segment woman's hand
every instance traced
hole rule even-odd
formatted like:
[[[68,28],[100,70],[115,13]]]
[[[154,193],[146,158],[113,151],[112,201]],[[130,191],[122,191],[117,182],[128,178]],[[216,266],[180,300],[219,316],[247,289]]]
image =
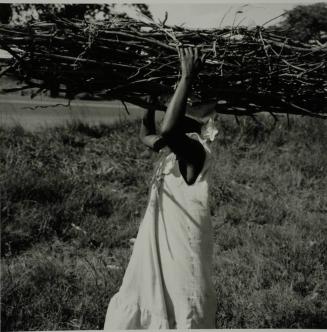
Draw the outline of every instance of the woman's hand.
[[[181,63],[181,67],[182,75],[183,78],[192,78],[198,74],[202,67],[205,61],[205,54],[201,56],[200,53],[199,49],[196,47],[179,47],[178,50],[179,55]]]

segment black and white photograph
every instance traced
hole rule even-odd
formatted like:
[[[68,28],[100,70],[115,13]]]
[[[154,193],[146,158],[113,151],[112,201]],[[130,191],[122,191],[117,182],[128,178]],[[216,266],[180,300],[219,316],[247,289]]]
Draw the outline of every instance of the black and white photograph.
[[[1,226],[1,331],[7,331],[219,329],[327,329],[327,1],[321,1],[254,1],[162,2],[151,0],[146,3],[124,2],[0,2],[0,194]]]

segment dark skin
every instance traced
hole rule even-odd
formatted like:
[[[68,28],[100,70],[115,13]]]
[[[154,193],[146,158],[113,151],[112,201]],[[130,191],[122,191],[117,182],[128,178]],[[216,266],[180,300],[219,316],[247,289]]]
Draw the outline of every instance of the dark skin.
[[[186,106],[193,79],[197,74],[204,61],[204,57],[200,57],[198,49],[189,47],[179,49],[179,53],[181,64],[181,69],[182,75],[174,94],[169,104],[161,125],[161,134],[157,135],[155,127],[155,108],[146,110],[143,119],[140,134],[141,141],[147,146],[155,151],[159,151],[163,147],[168,146],[172,152],[176,154],[179,165],[180,172],[187,184],[190,185],[194,184],[198,176],[202,169],[205,159],[205,151],[201,143],[187,136],[185,132],[200,132],[202,126],[196,121],[185,117]]]

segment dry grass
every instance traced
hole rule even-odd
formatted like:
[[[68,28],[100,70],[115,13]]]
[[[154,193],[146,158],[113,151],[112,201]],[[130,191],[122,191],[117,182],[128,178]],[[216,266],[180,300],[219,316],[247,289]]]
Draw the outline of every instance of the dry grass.
[[[109,298],[118,290],[131,251],[128,240],[136,234],[146,204],[149,179],[156,156],[146,151],[137,138],[138,124],[126,123],[110,127],[91,127],[78,123],[68,127],[30,134],[19,127],[0,130],[1,148],[1,179],[2,319],[2,330],[102,329]],[[214,280],[218,299],[217,328],[327,328],[327,244],[327,195],[326,180],[327,158],[325,151],[327,143],[327,124],[314,119],[292,119],[290,129],[283,120],[273,130],[267,118],[262,128],[249,121],[243,121],[239,127],[230,118],[220,117],[220,133],[215,148],[217,157],[213,181],[211,207],[215,232],[215,271]]]

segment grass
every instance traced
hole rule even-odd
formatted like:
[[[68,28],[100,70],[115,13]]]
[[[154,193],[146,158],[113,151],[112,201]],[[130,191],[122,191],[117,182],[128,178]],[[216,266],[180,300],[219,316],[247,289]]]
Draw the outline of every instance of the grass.
[[[108,303],[112,295],[118,291],[131,251],[129,239],[135,236],[146,206],[149,180],[157,156],[140,145],[137,135],[139,123],[124,123],[114,126],[90,127],[79,122],[65,127],[30,133],[19,127],[0,129],[1,207],[1,254],[2,330],[17,330],[102,329]],[[269,119],[263,119],[263,127],[245,119],[238,125],[230,118],[222,116],[219,123],[220,133],[214,147],[216,157],[211,192],[211,212],[215,233],[214,280],[217,296],[217,328],[327,328],[327,322],[327,193],[327,153],[327,122],[303,118],[292,118],[290,129],[284,119],[274,127]]]

